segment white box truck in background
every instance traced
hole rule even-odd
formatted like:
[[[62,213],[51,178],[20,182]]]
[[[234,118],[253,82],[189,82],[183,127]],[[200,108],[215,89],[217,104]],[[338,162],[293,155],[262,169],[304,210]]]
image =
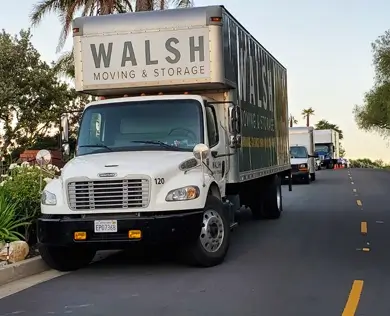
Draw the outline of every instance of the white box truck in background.
[[[313,133],[314,129],[313,127],[290,127],[289,130],[290,159],[291,160],[292,170],[291,170],[293,178],[299,178],[303,179],[305,183],[309,184],[311,181],[315,181],[316,177],[315,155],[314,144],[314,137]]]
[[[250,206],[254,218],[279,219],[282,209],[281,180],[291,169],[288,148],[287,84],[286,69],[249,34],[223,6],[204,7],[77,18],[73,23],[76,90],[105,98],[86,105],[80,123],[76,156],[65,165],[59,178],[48,183],[42,194],[41,207],[42,215],[37,222],[41,256],[53,268],[60,270],[73,270],[88,264],[98,249],[124,249],[135,243],[177,243],[191,263],[202,266],[213,266],[222,262],[229,248],[230,229],[235,226],[234,213],[242,205]],[[68,153],[68,119],[63,118],[63,151]]]
[[[331,129],[327,130],[314,130],[315,151],[320,159],[321,163],[321,167],[325,167],[327,169],[333,169],[334,165],[337,164],[337,161],[340,157],[340,148],[339,133],[334,130]]]

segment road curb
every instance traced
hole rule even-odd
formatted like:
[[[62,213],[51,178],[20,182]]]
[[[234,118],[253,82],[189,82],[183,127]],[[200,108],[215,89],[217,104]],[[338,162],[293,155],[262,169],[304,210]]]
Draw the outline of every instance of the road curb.
[[[4,285],[11,282],[15,281],[40,273],[44,272],[50,269],[42,259],[40,255],[36,257],[32,258],[11,264],[0,267],[0,286]]]
[[[11,264],[0,267],[0,287],[11,282],[17,281],[31,276],[37,274],[50,270],[52,270],[43,260],[40,255],[32,258]],[[98,262],[114,254],[120,252],[117,250],[108,250],[98,252],[95,257],[92,261],[91,264]]]

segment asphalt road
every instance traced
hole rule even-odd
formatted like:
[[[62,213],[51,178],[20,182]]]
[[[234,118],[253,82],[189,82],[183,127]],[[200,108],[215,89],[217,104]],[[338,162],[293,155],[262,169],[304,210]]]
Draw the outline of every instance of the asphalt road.
[[[362,169],[320,170],[315,182],[309,185],[295,185],[291,193],[284,187],[284,213],[280,220],[253,222],[244,211],[239,226],[233,234],[231,247],[225,263],[217,267],[206,269],[200,269],[184,266],[166,256],[117,255],[79,271],[61,276],[34,286],[0,300],[0,316],[20,315],[25,316],[61,315],[84,316],[165,315],[174,316],[231,316],[312,316],[355,315],[390,316],[390,301],[387,296],[390,291],[389,256],[390,236],[390,172]]]

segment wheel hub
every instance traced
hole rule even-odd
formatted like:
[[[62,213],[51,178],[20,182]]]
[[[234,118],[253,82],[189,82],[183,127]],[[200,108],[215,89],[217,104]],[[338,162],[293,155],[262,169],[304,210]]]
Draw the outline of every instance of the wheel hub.
[[[220,215],[216,211],[212,210],[207,210],[203,215],[203,220],[201,232],[200,236],[200,240],[203,247],[207,252],[216,252],[221,246],[223,242],[224,238],[224,224],[222,219]]]

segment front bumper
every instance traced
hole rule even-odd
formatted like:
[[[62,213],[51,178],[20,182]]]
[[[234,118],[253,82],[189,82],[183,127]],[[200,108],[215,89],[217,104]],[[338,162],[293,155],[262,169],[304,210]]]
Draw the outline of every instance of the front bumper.
[[[303,171],[297,170],[292,170],[291,174],[293,178],[301,177],[305,177],[309,175],[309,171],[307,170]]]
[[[117,214],[107,214],[84,217],[80,217],[45,215],[38,219],[37,228],[39,242],[44,244],[60,246],[82,245],[96,247],[96,249],[121,249],[136,243],[142,242],[154,244],[156,243],[185,242],[197,239],[201,230],[203,210],[188,210],[184,212],[167,212],[160,214],[155,213],[151,216],[142,215],[140,216]],[[117,220],[118,231],[114,233],[94,233],[94,220]],[[141,239],[129,239],[128,234],[129,230],[140,230],[142,234]],[[74,240],[74,232],[85,231],[87,236],[85,240]]]

